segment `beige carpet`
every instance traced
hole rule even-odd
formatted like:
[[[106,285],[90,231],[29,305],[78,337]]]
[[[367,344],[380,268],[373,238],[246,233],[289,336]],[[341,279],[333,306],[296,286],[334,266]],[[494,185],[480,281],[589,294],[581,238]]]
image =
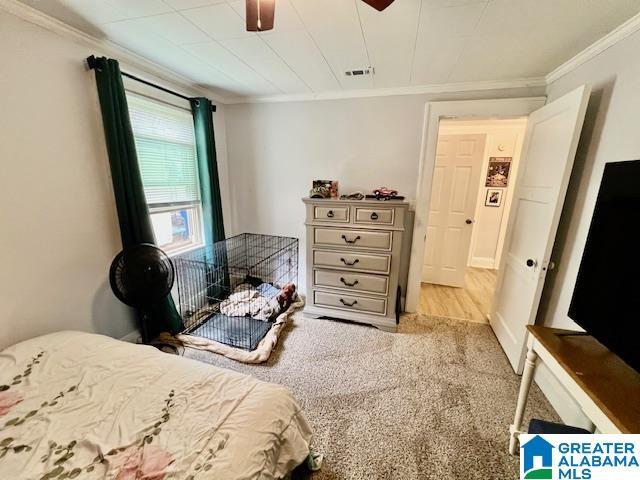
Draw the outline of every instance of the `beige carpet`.
[[[293,324],[284,333],[268,363],[261,365],[244,365],[214,354],[187,349],[186,356],[252,375],[260,379],[288,386],[300,402],[315,432],[314,448],[326,455],[322,471],[312,474],[312,480],[333,479],[484,479],[509,480],[518,478],[518,459],[507,455],[508,430],[514,411],[519,383],[489,326],[467,322],[420,316],[404,316],[397,334],[386,333],[371,327],[335,321],[309,319],[298,313]],[[556,415],[537,387],[533,387],[527,413],[538,418],[557,420]]]

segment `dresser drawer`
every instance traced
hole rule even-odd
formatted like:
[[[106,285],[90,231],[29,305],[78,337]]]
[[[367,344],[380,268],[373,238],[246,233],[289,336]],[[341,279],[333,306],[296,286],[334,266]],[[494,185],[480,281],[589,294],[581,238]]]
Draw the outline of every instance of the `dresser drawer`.
[[[384,250],[391,250],[392,242],[392,232],[388,231],[369,231],[361,230],[322,228],[314,228],[314,244],[336,246],[348,248],[366,248]]]
[[[315,206],[313,212],[313,219],[319,221],[341,222],[345,222],[345,223],[349,221],[349,207],[335,207]]]
[[[388,274],[390,270],[390,263],[391,257],[388,255],[382,255],[358,253],[315,250],[313,253],[313,266],[342,268],[341,269],[347,270],[373,272],[375,273]]]
[[[317,305],[345,310],[369,313],[382,315],[386,315],[387,306],[387,302],[386,298],[371,298],[358,295],[329,293],[324,291],[314,291],[314,304]]]
[[[371,224],[394,225],[394,208],[373,208],[355,207],[355,218],[354,223],[363,224]]]
[[[386,295],[388,292],[388,284],[389,280],[387,276],[374,275],[344,271],[332,270],[314,270],[314,285],[320,287],[331,287],[367,293],[381,294]]]

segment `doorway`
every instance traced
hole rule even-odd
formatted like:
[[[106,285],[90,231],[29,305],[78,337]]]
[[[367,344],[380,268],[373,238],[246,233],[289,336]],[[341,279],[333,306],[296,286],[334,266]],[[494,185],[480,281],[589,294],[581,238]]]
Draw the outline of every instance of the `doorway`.
[[[450,102],[433,102],[426,105],[413,237],[407,287],[406,311],[417,312],[421,290],[420,281],[424,258],[427,229],[429,222],[431,193],[435,167],[440,123],[444,120],[454,118],[501,118],[528,117],[522,148],[522,162],[516,179],[511,212],[508,219],[502,256],[490,318],[491,327],[516,373],[521,373],[525,362],[528,326],[534,323],[548,270],[554,268],[555,263],[551,258],[553,245],[590,94],[589,85],[583,85],[548,103],[539,98],[520,98]]]
[[[526,117],[505,119],[457,118],[442,119],[439,124],[435,163],[432,180],[422,269],[418,312],[427,315],[484,323],[488,323],[507,224],[527,121]]]

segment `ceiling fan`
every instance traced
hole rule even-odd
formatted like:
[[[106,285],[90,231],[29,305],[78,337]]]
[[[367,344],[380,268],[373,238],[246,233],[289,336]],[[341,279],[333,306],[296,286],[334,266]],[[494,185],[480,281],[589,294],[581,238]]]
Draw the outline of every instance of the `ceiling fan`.
[[[275,4],[276,0],[246,0],[246,27],[247,31],[254,32],[265,31],[273,29],[274,23]],[[382,11],[392,4],[394,0],[362,0],[367,4],[379,11]]]

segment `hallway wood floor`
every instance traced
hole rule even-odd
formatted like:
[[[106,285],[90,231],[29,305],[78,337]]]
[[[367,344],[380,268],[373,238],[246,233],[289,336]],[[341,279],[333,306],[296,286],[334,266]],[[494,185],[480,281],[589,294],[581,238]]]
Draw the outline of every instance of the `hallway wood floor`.
[[[495,287],[497,274],[497,270],[469,267],[465,273],[466,288],[458,288],[434,284],[422,283],[419,309],[420,313],[464,320],[480,323],[488,323],[487,315],[490,313]]]

